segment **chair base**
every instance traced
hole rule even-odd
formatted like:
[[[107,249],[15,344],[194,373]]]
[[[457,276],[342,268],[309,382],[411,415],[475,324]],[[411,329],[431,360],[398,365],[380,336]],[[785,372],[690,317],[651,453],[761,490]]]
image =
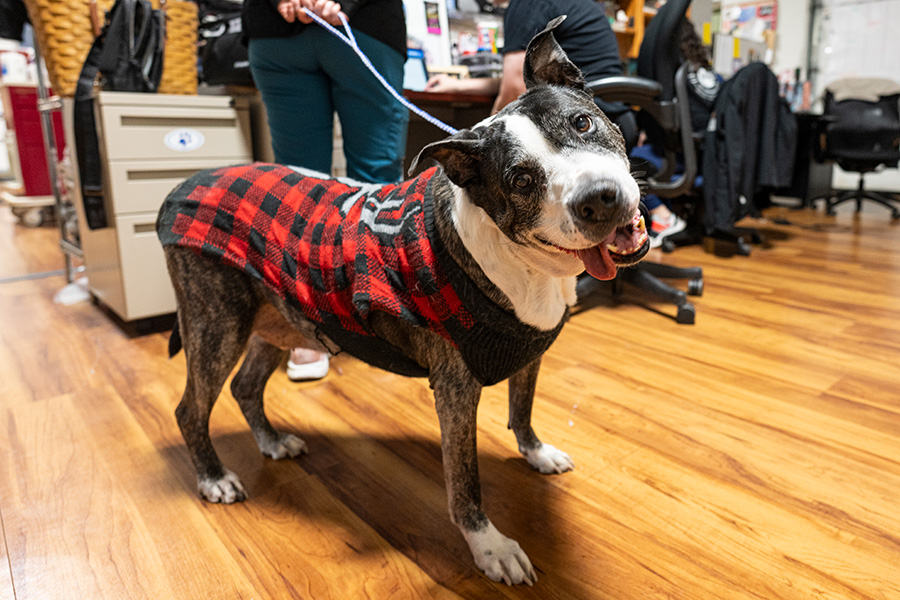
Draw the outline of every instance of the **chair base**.
[[[703,294],[703,281],[702,268],[698,267],[685,268],[644,261],[632,267],[620,269],[615,279],[610,282],[601,282],[585,274],[578,282],[578,304],[583,305],[590,304],[588,297],[598,293],[602,290],[611,290],[614,297],[624,295],[626,285],[636,288],[642,297],[646,297],[650,301],[655,301],[677,306],[675,321],[680,324],[695,324],[696,309],[687,299],[688,295],[699,296]],[[661,279],[689,279],[686,292],[668,285]]]
[[[618,275],[614,281],[614,292],[618,294],[623,293],[623,284],[628,284],[649,295],[652,299],[677,306],[676,322],[680,324],[694,324],[696,313],[695,307],[687,300],[687,295],[700,296],[703,292],[702,267],[679,267],[649,262],[642,262],[631,268],[620,270]],[[689,279],[687,292],[673,287],[662,281],[662,279]]]
[[[858,188],[855,190],[849,190],[841,193],[834,197],[827,197],[825,209],[826,214],[831,216],[835,215],[835,207],[840,204],[853,200],[856,202],[856,213],[860,213],[862,209],[862,204],[863,200],[871,201],[884,206],[891,210],[891,218],[895,220],[900,219],[900,209],[897,208],[900,203],[900,198],[873,191],[864,190],[863,178],[861,175]]]
[[[769,242],[765,235],[758,230],[751,228],[734,227],[728,230],[717,230],[703,238],[704,250],[708,253],[723,257],[730,257],[735,255],[748,256],[751,252],[751,243],[765,247],[769,247]]]

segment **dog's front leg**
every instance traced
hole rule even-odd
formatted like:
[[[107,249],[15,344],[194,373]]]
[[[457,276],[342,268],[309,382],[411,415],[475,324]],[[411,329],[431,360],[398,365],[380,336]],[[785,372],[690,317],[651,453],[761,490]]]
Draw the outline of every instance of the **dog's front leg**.
[[[548,444],[541,442],[533,431],[531,424],[532,406],[541,359],[540,356],[509,379],[509,426],[513,431],[517,439],[519,450],[533,468],[545,474],[565,472],[574,469],[574,462],[568,454]]]
[[[482,511],[477,459],[476,428],[477,406],[480,398],[481,386],[460,360],[446,362],[432,372],[430,379],[434,394],[441,431],[443,462],[451,520],[459,527],[469,546],[476,564],[493,580],[514,584],[525,583],[531,586],[537,578],[530,561],[517,542],[501,534]]]

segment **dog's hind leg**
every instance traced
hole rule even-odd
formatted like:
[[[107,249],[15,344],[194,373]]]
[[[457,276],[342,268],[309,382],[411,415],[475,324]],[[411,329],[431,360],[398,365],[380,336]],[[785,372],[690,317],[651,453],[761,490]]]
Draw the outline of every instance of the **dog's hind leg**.
[[[252,430],[253,434],[262,453],[274,459],[292,458],[307,451],[306,443],[295,435],[279,432],[273,428],[265,414],[264,407],[264,390],[267,380],[283,360],[286,351],[267,342],[257,335],[252,335],[248,347],[246,356],[239,371],[232,381],[231,390]]]
[[[190,453],[197,474],[198,490],[201,496],[211,502],[231,503],[244,500],[246,493],[238,477],[222,464],[212,445],[209,434],[209,420],[212,409],[224,383],[239,358],[250,332],[236,319],[231,322],[227,319],[218,326],[185,335],[185,326],[192,321],[185,318],[180,307],[180,323],[186,344],[187,382],[183,397],[176,410],[176,419]]]
[[[195,467],[200,495],[211,502],[231,503],[244,500],[246,496],[243,486],[237,476],[222,464],[212,445],[209,434],[209,420],[212,409],[225,381],[240,358],[251,332],[253,315],[258,309],[259,301],[253,293],[244,274],[232,268],[213,264],[185,249],[166,249],[167,260],[178,303],[178,324],[186,358],[187,380],[183,397],[174,413]]]
[[[574,469],[574,463],[569,455],[551,445],[542,443],[535,434],[531,425],[532,406],[541,359],[540,357],[509,378],[509,426],[513,431],[517,439],[519,450],[533,468],[545,474],[565,472]]]

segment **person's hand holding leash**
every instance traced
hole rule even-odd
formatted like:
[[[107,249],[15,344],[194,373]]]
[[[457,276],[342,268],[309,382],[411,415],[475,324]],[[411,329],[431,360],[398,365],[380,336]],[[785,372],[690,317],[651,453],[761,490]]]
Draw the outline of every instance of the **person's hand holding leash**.
[[[342,15],[340,4],[332,0],[280,0],[277,7],[278,11],[285,20],[290,23],[298,20],[303,23],[310,23],[314,20],[304,12],[304,8],[323,18],[327,22],[333,25],[341,25],[340,15]]]

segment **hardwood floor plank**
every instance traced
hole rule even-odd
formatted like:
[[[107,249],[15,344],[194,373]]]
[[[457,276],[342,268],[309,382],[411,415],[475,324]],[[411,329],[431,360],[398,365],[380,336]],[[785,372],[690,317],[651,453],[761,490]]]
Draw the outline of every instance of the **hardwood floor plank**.
[[[15,600],[15,593],[13,583],[10,561],[7,546],[5,529],[2,518],[2,505],[0,505],[0,600]]]
[[[392,376],[340,355],[325,381],[295,384],[279,369],[267,385],[267,405],[273,423],[306,439],[311,453],[289,462],[262,458],[227,386],[212,415],[211,436],[224,462],[241,476],[251,497],[239,506],[210,505],[197,498],[195,476],[173,414],[184,387],[184,357],[166,358],[167,332],[139,335],[124,330],[95,304],[54,305],[63,277],[0,284],[0,516],[7,542],[0,554],[0,598],[53,600],[75,598],[433,599],[533,598],[543,600],[726,599],[899,599],[900,540],[895,520],[900,474],[900,229],[876,215],[825,217],[817,212],[773,210],[793,225],[760,222],[775,243],[746,257],[720,258],[692,246],[652,257],[666,263],[704,266],[706,286],[693,327],[675,324],[668,306],[613,303],[574,315],[544,359],[532,421],[540,438],[574,456],[576,471],[551,477],[534,472],[520,455],[507,424],[507,386],[485,388],[479,410],[479,465],[486,510],[501,531],[519,541],[539,571],[535,588],[513,588],[491,582],[479,573],[447,510],[437,418],[428,381]],[[0,272],[43,268],[58,251],[49,232],[33,237],[3,221],[0,208],[0,247],[12,254]]]
[[[900,483],[900,453],[895,446],[856,448],[864,445],[860,439],[873,436],[864,429],[832,431],[841,421],[828,415],[818,419],[811,413],[787,419],[788,411],[768,419],[752,418],[752,411],[761,407],[750,407],[742,413],[739,406],[728,407],[736,416],[723,414],[721,405],[705,406],[695,398],[685,399],[671,394],[663,401],[632,395],[623,401],[620,394],[612,392],[609,399],[591,403],[584,410],[585,417],[603,419],[624,436],[695,470],[750,490],[782,505],[795,507],[807,513],[826,515],[865,515],[864,519],[845,524],[859,535],[870,535],[900,551],[900,537],[893,534],[894,491]],[[847,495],[847,487],[868,489],[866,496]]]
[[[0,314],[4,314],[3,325],[0,329],[0,356],[10,361],[10,376],[0,379],[0,388],[6,397],[8,405],[41,400],[67,394],[72,390],[103,385],[102,379],[96,376],[95,364],[102,357],[96,351],[92,334],[98,326],[102,327],[105,335],[125,337],[113,329],[104,315],[88,302],[69,307],[53,303],[53,295],[66,284],[64,276],[47,279],[0,284]]]
[[[190,498],[166,483],[168,477],[163,459],[151,449],[112,391],[100,388],[18,407],[4,412],[6,455],[2,477],[5,482],[0,497],[8,523],[7,538],[18,600],[44,600],[76,598],[253,598],[256,591],[242,577],[233,577],[227,550],[205,531],[209,526]],[[96,425],[104,420],[115,420],[118,440],[128,440],[125,449],[98,439]],[[102,411],[84,412],[80,408],[88,400],[102,406]],[[142,468],[136,473],[121,468],[129,462],[139,462]],[[128,483],[139,480],[137,489]]]
[[[418,388],[420,384],[388,387],[374,386],[354,371],[368,371],[369,367],[345,363],[345,376],[353,379],[340,382],[341,387],[354,392],[345,399],[354,406],[349,419],[345,404],[333,410],[334,399],[318,387],[309,395],[320,397],[292,403],[306,424],[301,429],[329,424],[322,438],[313,438],[319,448],[299,461],[305,468],[326,477],[335,493],[400,549],[416,557],[416,562],[434,577],[467,599],[502,597],[556,599],[614,597],[601,595],[595,580],[601,570],[585,572],[598,564],[584,559],[597,554],[595,546],[602,538],[589,542],[568,535],[570,529],[578,529],[579,506],[569,507],[566,501],[567,485],[575,486],[597,469],[587,468],[558,477],[542,475],[530,469],[518,455],[511,433],[505,430],[506,403],[487,398],[481,409],[482,423],[479,434],[480,464],[486,509],[498,528],[520,542],[538,569],[539,588],[514,590],[488,582],[471,570],[471,558],[461,536],[449,522],[442,478],[436,418],[419,410],[432,411],[430,399],[413,392],[409,397],[401,391]],[[603,571],[628,573],[627,560],[612,559],[601,567]],[[282,421],[287,415],[282,400],[272,409]],[[393,388],[401,394],[385,402],[384,390]],[[394,412],[412,413],[410,419],[395,418]],[[392,474],[388,489],[381,473]],[[387,437],[372,437],[376,432],[388,430]],[[403,429],[401,437],[391,437],[396,429]],[[496,427],[501,412],[503,427]],[[607,458],[598,454],[598,461],[606,463]],[[431,473],[423,480],[419,472]],[[506,386],[496,386],[498,394]],[[657,582],[643,581],[650,587]]]
[[[431,399],[420,395],[420,381],[401,379],[406,385],[392,384],[389,389],[396,393],[386,403],[383,390],[355,373],[370,368],[351,359],[341,362],[345,376],[332,377],[317,386],[305,386],[302,395],[290,388],[270,396],[269,406],[274,421],[286,429],[298,432],[309,444],[310,454],[298,459],[298,464],[324,484],[330,492],[373,528],[395,548],[413,561],[434,580],[465,598],[499,598],[509,596],[505,586],[494,584],[472,569],[473,563],[465,542],[449,518],[441,462],[439,433],[436,428],[436,417],[426,419],[416,407],[418,402],[428,408]],[[380,409],[389,406],[408,406],[408,418],[398,422]],[[340,385],[338,393],[330,385]]]
[[[62,269],[64,265],[62,254],[58,248],[59,232],[55,224],[51,223],[37,228],[25,227],[18,218],[13,215],[9,206],[2,204],[0,208],[0,273],[0,279]]]
[[[631,455],[620,465],[620,469],[571,492],[609,520],[627,525],[624,532],[609,529],[612,546],[642,557],[648,568],[665,579],[679,581],[683,587],[672,597],[755,598],[801,599],[806,598],[894,598],[900,593],[896,577],[896,552],[858,537],[811,516],[799,517],[792,511],[668,461],[663,461],[644,449]],[[640,548],[645,539],[668,552],[654,552]],[[706,576],[688,572],[698,570]]]

